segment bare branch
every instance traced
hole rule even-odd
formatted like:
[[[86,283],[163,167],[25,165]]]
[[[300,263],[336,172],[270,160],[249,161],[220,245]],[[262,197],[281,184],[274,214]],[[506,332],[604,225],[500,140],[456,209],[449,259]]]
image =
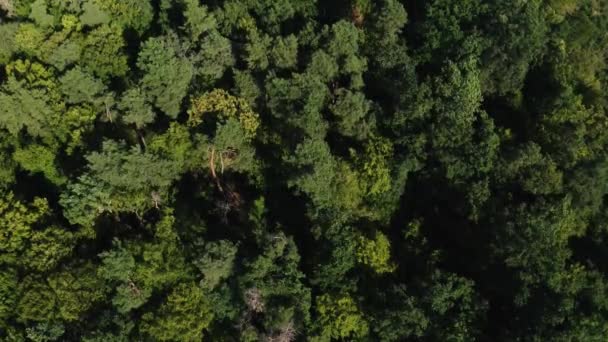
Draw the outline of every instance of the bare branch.
[[[154,207],[157,209],[159,209],[159,206],[162,201],[162,199],[159,193],[155,191],[154,190],[151,194],[151,197],[154,204]]]
[[[211,152],[210,160],[209,161],[211,174],[217,185],[219,189],[222,193],[224,192],[218,177],[215,171],[215,147],[212,147]]]
[[[225,173],[224,172],[224,161],[223,157],[224,153],[222,152],[220,155],[221,170],[221,174]]]
[[[113,114],[112,114],[108,105],[106,101],[105,106],[105,108],[106,116],[110,123],[113,123],[113,117],[112,119]],[[3,0],[0,0],[1,1]]]
[[[291,342],[296,340],[297,332],[294,326],[293,322],[290,321],[285,325],[276,333],[273,335],[266,337],[266,342]]]
[[[1,9],[7,12],[7,16],[11,18],[14,14],[14,10],[13,5],[11,0],[0,0],[0,9]]]
[[[245,298],[246,304],[251,312],[259,313],[264,312],[265,306],[263,300],[262,295],[260,290],[256,288],[249,288],[245,293]]]
[[[131,279],[128,279],[128,284],[129,288],[134,296],[138,297],[141,296],[141,291]]]

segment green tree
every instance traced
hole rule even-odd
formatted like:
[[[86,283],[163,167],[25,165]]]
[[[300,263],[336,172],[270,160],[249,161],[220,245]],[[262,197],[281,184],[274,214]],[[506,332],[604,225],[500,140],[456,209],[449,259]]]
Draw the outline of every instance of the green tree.
[[[264,313],[265,319],[263,325],[266,331],[278,329],[290,321],[297,328],[305,326],[309,323],[310,291],[303,283],[304,274],[298,268],[300,257],[293,241],[282,233],[265,236],[263,244],[264,248],[262,253],[246,264],[246,270],[239,279],[239,285],[245,304],[250,312]]]
[[[514,181],[524,190],[534,194],[544,194],[559,193],[563,188],[563,174],[558,168],[555,162],[542,153],[540,146],[533,143],[529,143],[505,155],[505,159],[497,169],[501,178],[505,181]]]
[[[216,28],[217,23],[212,13],[208,10],[207,6],[200,5],[198,1],[192,0],[184,0],[185,5],[184,16],[186,19],[186,28],[192,40],[194,41],[198,40],[201,35]]]
[[[256,79],[255,79],[250,72],[233,69],[234,74],[235,92],[237,96],[247,101],[250,107],[256,109],[256,102],[261,95],[262,94],[262,90]]]
[[[371,268],[377,273],[382,273],[393,272],[397,267],[390,260],[390,242],[386,236],[380,232],[376,232],[374,239],[369,239],[362,236],[358,238],[358,248],[356,252],[357,260],[361,263]]]
[[[457,59],[461,56],[473,55],[474,56],[478,55],[481,51],[479,34],[472,29],[479,18],[487,9],[487,5],[482,4],[480,0],[467,0],[460,3],[459,6],[455,6],[448,0],[437,0],[426,3],[425,9],[426,19],[419,24],[419,31],[424,45],[416,52],[419,54],[418,58],[421,62],[439,64],[446,58]]]
[[[119,27],[108,25],[102,25],[92,30],[86,37],[82,44],[82,52],[80,62],[83,67],[102,79],[106,79],[112,77],[120,77],[125,75],[128,71],[127,58],[123,51],[125,43],[122,33]]]
[[[172,118],[176,118],[180,111],[182,101],[185,97],[194,73],[194,68],[190,60],[182,56],[183,50],[174,34],[162,37],[151,38],[144,43],[138,57],[137,65],[144,74],[142,81],[142,88],[144,92],[159,109]]]
[[[18,292],[19,296],[15,309],[18,319],[22,321],[34,321],[39,322],[52,321],[58,317],[57,306],[57,298],[52,288],[42,279],[30,276],[23,279],[19,284],[19,288]]]
[[[342,209],[354,210],[360,205],[363,194],[355,172],[350,169],[345,163],[337,160],[332,156],[328,146],[325,142],[315,141],[309,139],[297,147],[295,154],[287,159],[288,163],[292,164],[294,169],[303,171],[297,172],[289,184],[309,196],[314,204],[319,209]]]
[[[19,165],[23,169],[33,173],[40,172],[49,180],[54,183],[60,185],[66,182],[66,179],[56,165],[55,155],[55,151],[52,150],[45,146],[37,145],[30,145],[23,148],[17,148],[13,155],[13,158]]]
[[[0,323],[4,328],[6,319],[9,317],[14,316],[15,312],[15,306],[17,301],[20,297],[17,290],[19,286],[17,273],[15,268],[3,267],[2,271],[0,271]]]
[[[400,285],[382,292],[378,301],[379,308],[373,310],[374,319],[370,323],[370,327],[378,336],[383,341],[397,341],[409,338],[422,338],[428,330],[430,323],[429,318],[421,307],[418,297],[411,293],[404,285]]]
[[[145,96],[139,88],[132,88],[124,93],[120,103],[118,105],[118,109],[123,112],[121,119],[125,124],[134,124],[137,129],[142,129],[148,124],[154,122],[156,116],[151,105],[146,100]]]
[[[4,162],[3,167],[0,171],[0,189],[6,188],[10,185],[15,182],[15,170],[17,166],[11,157],[10,152],[11,154],[12,150],[10,135],[0,133],[0,157]]]
[[[65,69],[69,66],[79,61],[82,52],[82,48],[80,44],[76,41],[72,39],[68,39],[62,43],[50,52],[46,59],[47,59],[48,63],[56,67],[59,71],[63,71]]]
[[[126,313],[141,306],[147,302],[156,291],[164,290],[182,280],[191,280],[191,275],[194,271],[185,264],[184,255],[178,247],[179,240],[174,227],[175,219],[169,211],[155,226],[155,240],[151,242],[140,243],[136,242],[130,243],[124,246],[118,241],[112,250],[101,253],[102,265],[98,271],[100,277],[106,280],[115,290],[112,303],[120,313]]]
[[[373,12],[374,17],[366,23],[370,26],[369,31],[370,36],[366,41],[369,51],[370,61],[377,64],[379,67],[389,69],[394,67],[400,63],[408,62],[407,51],[401,40],[400,36],[407,21],[407,13],[404,7],[399,1],[391,0],[383,0]]]
[[[364,94],[360,92],[352,92],[347,89],[341,88],[336,91],[334,101],[330,104],[329,108],[336,118],[335,128],[339,133],[349,137],[353,137],[361,139],[367,138],[374,125],[370,123],[369,114],[371,107],[370,101],[366,99]]]
[[[26,247],[34,232],[34,224],[38,222],[42,219],[49,213],[48,203],[45,199],[37,198],[30,204],[25,204],[15,198],[12,192],[3,194],[0,204],[0,222],[0,226],[4,227],[0,236],[0,243],[3,262],[15,262],[17,257]]]
[[[205,245],[205,252],[201,257],[194,261],[194,265],[198,268],[203,275],[203,279],[201,281],[201,285],[203,288],[212,289],[216,287],[221,281],[227,278],[232,274],[237,251],[237,246],[225,240],[222,240],[217,242],[210,242]]]
[[[515,93],[521,89],[527,73],[539,55],[543,53],[543,48],[546,41],[549,28],[542,10],[542,1],[532,1],[528,2],[520,1],[509,5],[497,1],[489,5],[489,12],[483,23],[485,35],[490,41],[482,55],[482,72],[481,77],[484,91],[502,94]],[[516,55],[516,64],[511,60]]]
[[[143,214],[146,210],[157,206],[154,197],[159,195],[162,200],[167,200],[169,188],[179,175],[178,165],[172,161],[162,159],[150,153],[142,152],[140,148],[134,146],[129,149],[125,144],[112,141],[104,141],[102,152],[94,152],[88,155],[88,171],[75,182],[68,185],[67,191],[63,193],[60,202],[65,209],[66,217],[74,224],[79,224],[86,227],[92,225],[96,217],[105,212],[131,212],[139,215]]]
[[[91,103],[96,103],[103,92],[105,92],[105,87],[103,83],[89,74],[85,72],[79,67],[75,67],[64,74],[59,80],[59,87],[65,98],[68,103],[80,103],[84,102]]]
[[[53,16],[48,13],[47,5],[46,0],[35,0],[31,6],[31,10],[29,18],[33,20],[39,26],[43,28],[47,28],[53,25],[55,21]]]
[[[369,330],[369,326],[365,318],[353,298],[348,295],[334,295],[324,294],[316,298],[316,310],[318,313],[318,323],[321,328],[321,340],[338,339],[351,338],[356,339],[365,338]]]
[[[10,24],[6,24],[0,25],[0,35],[4,38],[0,44],[0,64],[7,64],[10,60],[13,54],[17,49],[17,45],[15,39],[15,37],[19,29],[19,23],[12,23]]]
[[[65,327],[60,323],[55,323],[53,324],[44,322],[46,323],[39,323],[32,327],[26,329],[27,338],[32,341],[39,342],[55,341],[59,339],[65,332]]]
[[[52,226],[40,231],[35,231],[29,241],[29,246],[24,252],[22,262],[26,267],[41,272],[50,270],[58,266],[60,262],[70,256],[76,243],[75,235],[64,228],[56,226]]]
[[[201,76],[205,84],[212,84],[221,78],[228,69],[235,64],[235,59],[232,50],[231,42],[226,38],[222,36],[215,30],[213,30],[200,41],[200,51],[193,57],[195,64],[194,70],[195,74]]]
[[[431,277],[430,287],[426,296],[425,300],[431,324],[428,330],[428,336],[432,339],[447,339],[457,341],[468,341],[476,338],[480,332],[473,328],[471,323],[479,319],[483,314],[486,309],[486,304],[481,300],[475,291],[473,282],[465,278],[460,277],[456,275],[436,270]]]
[[[247,137],[251,139],[255,136],[260,123],[258,114],[254,112],[244,100],[233,96],[222,90],[216,89],[197,98],[192,101],[192,108],[188,111],[189,117],[189,123],[192,125],[197,125],[203,122],[205,113],[215,113],[218,115],[217,119],[220,124],[225,122],[230,119],[237,119],[245,132]]]
[[[54,81],[50,73],[41,64],[27,62],[15,64],[18,68],[22,65],[26,68],[32,68],[23,70],[23,74],[39,84],[27,84],[27,81],[19,80],[13,76],[9,76],[7,82],[2,85],[2,90],[0,93],[0,107],[2,111],[0,118],[0,124],[12,134],[17,135],[24,127],[30,135],[36,137],[50,137],[54,134],[46,129],[53,126],[52,121],[56,118],[57,114],[52,103],[54,95],[51,90],[49,97],[49,89],[43,85],[55,86]]]
[[[297,39],[294,35],[290,35],[284,38],[281,37],[276,40],[273,45],[270,52],[270,60],[272,64],[278,68],[286,69],[296,67],[298,60],[298,43]]]
[[[73,268],[69,268],[50,275],[48,278],[48,284],[55,294],[60,317],[67,321],[72,321],[81,319],[85,313],[97,303],[103,301],[105,297],[105,290],[102,283],[96,275],[94,266],[90,264]]]
[[[19,25],[19,26],[14,38],[14,43],[18,51],[22,52],[29,56],[36,56],[40,47],[43,43],[46,37],[43,31],[31,23],[23,23]]]
[[[308,137],[321,138],[325,137],[328,128],[328,124],[321,115],[322,110],[326,104],[329,94],[327,87],[319,78],[309,74],[296,74],[290,79],[274,78],[269,80],[266,85],[266,92],[269,99],[267,104],[273,116],[302,131],[301,133],[295,130],[287,137],[292,144],[301,142],[302,138]]]
[[[141,329],[150,336],[155,339],[161,341],[172,341],[176,340],[187,341],[198,341],[202,339],[203,335],[203,330],[208,327],[213,318],[210,306],[203,293],[202,289],[194,283],[180,283],[170,293],[157,311],[153,313],[144,314]]]
[[[110,14],[113,22],[122,27],[131,28],[135,29],[140,34],[144,32],[148,27],[153,19],[154,13],[153,7],[149,0],[120,0],[88,0],[99,6],[101,10],[105,11]]]
[[[83,25],[92,27],[97,26],[103,24],[109,24],[110,18],[106,12],[102,10],[98,3],[91,1],[86,1],[82,6],[82,13],[79,18],[80,21]]]

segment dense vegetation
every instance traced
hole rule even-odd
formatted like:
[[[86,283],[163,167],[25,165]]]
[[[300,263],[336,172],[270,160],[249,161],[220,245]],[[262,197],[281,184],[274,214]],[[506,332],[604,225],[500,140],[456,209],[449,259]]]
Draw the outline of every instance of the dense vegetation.
[[[0,0],[0,341],[74,341],[97,342],[142,341],[606,341],[608,337],[608,173],[608,1],[599,0]]]

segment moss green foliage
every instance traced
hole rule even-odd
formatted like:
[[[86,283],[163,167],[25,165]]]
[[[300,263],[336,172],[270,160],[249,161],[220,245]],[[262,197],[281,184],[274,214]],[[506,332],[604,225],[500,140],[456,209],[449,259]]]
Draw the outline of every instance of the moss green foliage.
[[[43,217],[49,210],[47,201],[37,197],[30,206],[25,205],[14,198],[14,194],[9,191],[2,199],[0,209],[2,213],[1,217],[3,230],[2,233],[2,249],[3,253],[12,253],[21,251],[26,247],[27,241],[31,236],[33,232],[33,225]]]
[[[81,57],[82,65],[100,78],[117,77],[123,76],[128,72],[127,57],[123,51],[125,43],[121,30],[117,26],[102,25],[87,34],[82,44],[82,53]]]
[[[6,24],[0,26],[0,34],[3,38],[0,44],[0,64],[5,64],[9,62],[12,55],[16,50],[17,48],[15,40],[16,33],[17,33],[19,28],[19,24],[15,23]]]
[[[358,248],[356,252],[357,260],[361,263],[368,266],[378,273],[385,273],[395,271],[395,265],[392,264],[390,260],[390,242],[384,234],[377,232],[374,239],[368,239],[364,237],[359,237],[358,242]]]
[[[102,24],[106,24],[110,21],[110,17],[100,8],[99,4],[93,1],[86,1],[82,6],[82,13],[79,18],[80,22],[84,25],[93,27]]]
[[[334,339],[341,339],[348,338],[356,340],[367,336],[369,327],[364,317],[357,307],[355,301],[349,295],[341,296],[334,296],[326,294],[318,297],[316,305],[319,316],[318,322],[322,331],[321,336],[324,336],[319,340]]]
[[[159,341],[395,341],[604,341],[608,339],[608,95],[608,7],[605,0],[340,0],[0,0],[0,341],[73,341],[96,342]]]
[[[165,301],[155,313],[149,313],[144,315],[141,329],[147,334],[156,340],[161,341],[173,341],[177,340],[186,341],[197,341],[202,339],[203,335],[203,330],[207,328],[213,317],[208,303],[205,299],[202,289],[194,283],[185,283],[177,285],[167,297]]]
[[[147,29],[151,22],[154,14],[152,5],[150,1],[130,0],[87,0],[86,2],[92,4],[88,5],[84,4],[83,7],[85,17],[87,9],[90,11],[97,11],[97,7],[104,13],[95,17],[96,21],[105,21],[105,13],[109,14],[112,22],[126,29],[134,29],[139,33],[143,33]]]
[[[205,94],[202,96],[193,100],[191,109],[188,111],[190,124],[195,125],[200,124],[204,119],[204,114],[209,113],[217,113],[218,117],[219,123],[224,123],[230,119],[237,119],[245,132],[246,136],[251,139],[255,137],[258,128],[260,124],[259,117],[244,100],[235,97],[229,94],[225,90],[218,89]]]

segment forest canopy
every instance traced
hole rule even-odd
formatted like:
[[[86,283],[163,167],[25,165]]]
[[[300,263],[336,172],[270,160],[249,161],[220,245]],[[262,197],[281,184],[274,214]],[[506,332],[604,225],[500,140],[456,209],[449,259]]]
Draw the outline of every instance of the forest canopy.
[[[0,341],[72,341],[95,342],[158,341],[389,341],[607,341],[608,329],[608,1],[597,0],[0,0]]]

